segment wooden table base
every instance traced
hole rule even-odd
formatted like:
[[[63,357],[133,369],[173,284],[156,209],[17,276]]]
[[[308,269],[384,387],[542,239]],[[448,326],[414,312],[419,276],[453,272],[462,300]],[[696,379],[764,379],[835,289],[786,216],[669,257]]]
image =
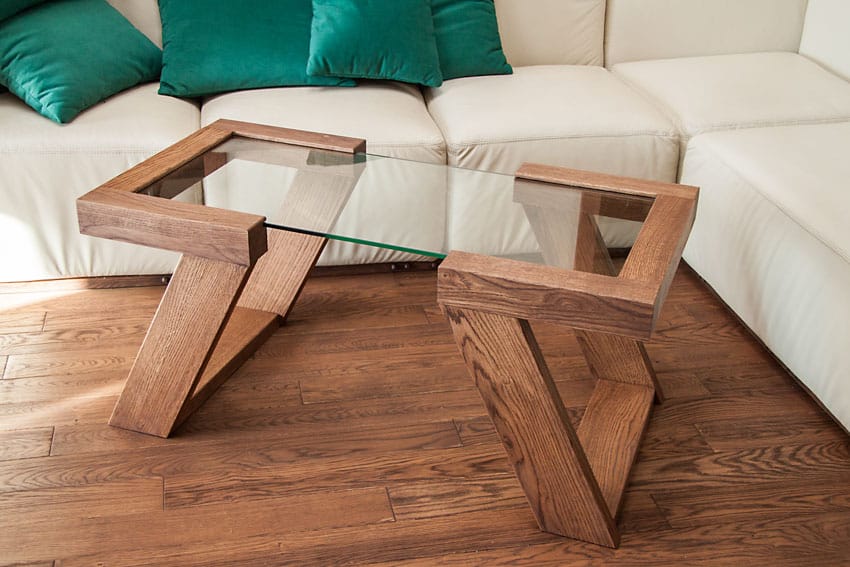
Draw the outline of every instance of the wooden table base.
[[[301,290],[308,275],[326,244],[327,238],[271,229],[268,234],[268,250],[252,269],[239,265],[188,256],[183,256],[159,306],[109,422],[113,426],[166,438],[205,401],[284,321]]]
[[[541,529],[545,531],[610,547],[618,546],[619,536],[615,523],[630,470],[647,424],[655,390],[652,384],[638,384],[606,378],[599,379],[577,433],[573,427],[527,320],[474,310],[444,306],[458,345]]]

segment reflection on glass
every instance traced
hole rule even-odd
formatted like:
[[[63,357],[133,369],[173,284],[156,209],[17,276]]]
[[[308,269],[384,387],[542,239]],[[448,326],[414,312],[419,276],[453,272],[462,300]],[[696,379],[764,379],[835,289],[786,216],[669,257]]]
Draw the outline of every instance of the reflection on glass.
[[[600,273],[616,273],[608,253],[611,248],[626,249],[632,244],[651,205],[652,199],[522,180],[512,176],[364,154],[353,155],[235,137],[146,188],[143,192],[154,196],[200,202],[208,206],[263,215],[269,227],[323,235],[335,239],[400,250],[442,258],[452,249]]]

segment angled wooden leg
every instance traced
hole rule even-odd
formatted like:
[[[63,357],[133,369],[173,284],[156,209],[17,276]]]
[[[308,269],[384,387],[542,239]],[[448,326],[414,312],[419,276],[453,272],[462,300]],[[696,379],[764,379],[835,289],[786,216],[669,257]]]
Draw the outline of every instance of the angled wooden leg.
[[[199,378],[250,270],[247,266],[183,255],[156,313],[110,420],[111,425],[167,438],[174,427],[180,412]]]
[[[328,238],[274,229],[270,229],[267,234],[269,251],[258,261],[238,302],[240,307],[276,313],[283,321],[287,317],[303,287],[306,280],[327,242]]]
[[[539,525],[542,530],[611,547],[618,546],[619,537],[615,524],[576,434],[567,417],[561,400],[527,321],[489,313],[445,306],[457,343],[507,452]]]

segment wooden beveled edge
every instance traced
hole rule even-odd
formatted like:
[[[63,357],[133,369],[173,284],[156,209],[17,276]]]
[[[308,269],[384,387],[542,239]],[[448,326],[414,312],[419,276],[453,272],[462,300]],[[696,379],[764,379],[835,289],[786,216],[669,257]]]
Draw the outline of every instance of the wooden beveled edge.
[[[696,200],[698,192],[698,188],[691,186],[647,180],[560,167],[531,163],[523,163],[517,171],[515,177],[529,180],[581,188],[592,189],[654,198],[660,195],[666,195],[679,198]]]
[[[641,340],[648,340],[652,331],[655,306],[653,290],[643,282],[589,273],[571,271],[513,260],[457,251],[451,251],[438,268],[438,303],[442,305],[491,312],[523,319],[542,320],[565,324],[578,329],[618,334]]]
[[[366,144],[364,140],[227,120],[219,120],[199,130],[121,174],[78,199],[77,208],[81,234],[101,237],[170,250],[192,255],[251,266],[267,249],[266,232],[263,226],[265,217],[162,199],[137,193],[235,135],[346,153],[365,152]]]
[[[274,142],[283,143],[352,154],[366,152],[366,139],[361,139],[320,133],[225,119],[220,119],[209,126],[238,136]]]
[[[77,200],[77,208],[80,230],[82,234],[174,251],[189,255],[251,267],[267,249],[267,240],[264,217],[169,200],[135,193],[104,190],[95,190]]]
[[[680,198],[667,195],[658,195],[632,247],[618,278],[644,282],[652,286],[655,297],[653,328],[674,277],[695,218],[697,201],[696,195],[691,199]]]
[[[643,282],[654,294],[654,305],[653,328],[674,275],[695,218],[699,189],[693,186],[647,180],[531,163],[523,163],[515,174],[517,178],[573,187],[591,189],[654,198],[653,203],[623,268],[617,278]]]

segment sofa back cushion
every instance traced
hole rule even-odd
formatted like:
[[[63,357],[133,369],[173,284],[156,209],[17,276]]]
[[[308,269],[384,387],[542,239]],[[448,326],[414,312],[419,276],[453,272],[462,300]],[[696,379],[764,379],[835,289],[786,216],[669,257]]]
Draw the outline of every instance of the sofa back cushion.
[[[138,29],[160,48],[162,47],[162,30],[157,0],[106,0],[120,12]]]
[[[556,64],[603,65],[603,42],[605,11],[605,0],[495,0],[496,11],[503,48],[508,61],[512,66],[522,66]]]
[[[629,61],[752,52],[777,51],[798,52],[807,0],[608,0],[605,42],[605,66]],[[832,0],[836,3],[847,3],[847,0]]]
[[[850,81],[850,31],[847,26],[850,21],[850,0],[809,0],[800,48],[800,53],[812,59],[826,68]]]

